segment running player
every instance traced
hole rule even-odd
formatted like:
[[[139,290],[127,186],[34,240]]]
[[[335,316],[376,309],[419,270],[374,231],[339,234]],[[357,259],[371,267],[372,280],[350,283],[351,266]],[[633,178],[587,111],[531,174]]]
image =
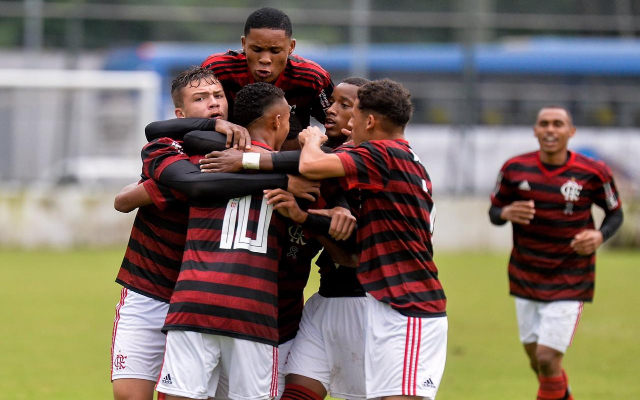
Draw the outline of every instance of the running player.
[[[593,300],[595,271],[595,253],[602,243],[614,234],[622,223],[623,218],[620,200],[609,168],[603,163],[568,150],[568,141],[576,132],[569,111],[562,107],[551,106],[540,109],[533,129],[540,146],[540,150],[512,158],[505,163],[499,174],[496,188],[491,198],[490,221],[499,226],[511,220],[513,231],[513,247],[509,263],[510,292],[515,298],[520,337],[532,368],[539,379],[538,400],[573,399],[562,363],[564,355],[574,336],[583,308],[583,303]],[[605,210],[606,216],[599,230],[595,229],[591,211],[592,203]]]
[[[303,147],[300,163],[300,173],[312,179],[339,177],[343,187],[349,190],[360,189],[361,203],[357,236],[360,254],[357,276],[366,293],[364,356],[366,397],[434,398],[438,389],[445,365],[447,334],[446,300],[433,259],[432,237],[435,211],[431,195],[431,182],[426,171],[404,137],[404,129],[411,116],[413,108],[408,91],[398,83],[385,79],[368,83],[359,89],[353,110],[352,131],[355,149],[337,154],[325,154],[319,147],[326,138],[317,127],[306,128],[299,136]],[[286,387],[282,399],[321,398],[312,393],[295,390]]]

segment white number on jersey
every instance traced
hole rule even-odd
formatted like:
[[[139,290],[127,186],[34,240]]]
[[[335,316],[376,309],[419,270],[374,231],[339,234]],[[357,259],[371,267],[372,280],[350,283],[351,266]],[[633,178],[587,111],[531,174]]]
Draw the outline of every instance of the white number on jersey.
[[[226,209],[221,234],[220,249],[246,249],[252,252],[266,254],[268,246],[268,233],[273,210],[273,206],[267,204],[267,200],[263,197],[261,201],[259,218],[256,233],[256,239],[251,239],[247,235],[248,222],[251,208],[252,196],[244,196],[246,197],[230,199]]]

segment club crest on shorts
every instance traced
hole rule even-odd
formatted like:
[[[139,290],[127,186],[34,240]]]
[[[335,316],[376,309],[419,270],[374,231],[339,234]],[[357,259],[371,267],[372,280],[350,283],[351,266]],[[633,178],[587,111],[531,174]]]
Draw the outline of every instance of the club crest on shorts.
[[[115,370],[120,370],[125,369],[126,365],[125,364],[127,356],[121,355],[123,354],[119,354],[115,356],[113,365]]]

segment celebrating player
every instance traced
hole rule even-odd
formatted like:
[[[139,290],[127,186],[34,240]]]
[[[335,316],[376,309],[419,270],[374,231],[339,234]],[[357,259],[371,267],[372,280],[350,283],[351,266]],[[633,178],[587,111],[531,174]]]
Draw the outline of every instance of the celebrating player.
[[[367,398],[396,396],[434,398],[444,370],[447,335],[446,300],[432,257],[432,238],[435,210],[431,195],[431,182],[426,171],[404,137],[404,130],[413,110],[409,92],[399,84],[387,79],[367,83],[358,90],[352,118],[354,150],[336,154],[325,154],[319,147],[326,138],[315,126],[306,129],[299,135],[303,147],[300,163],[300,172],[311,179],[338,177],[347,190],[360,189],[361,205],[357,237],[360,254],[357,276],[367,294],[364,348],[365,384]],[[282,399],[321,398],[311,392],[287,386]]]
[[[513,229],[513,246],[508,268],[511,295],[515,297],[516,309],[521,341],[539,381],[538,400],[566,400],[573,399],[562,363],[564,355],[574,336],[583,308],[583,303],[593,300],[595,271],[595,253],[602,243],[616,232],[623,220],[621,205],[610,170],[605,164],[568,150],[568,142],[576,133],[569,111],[561,107],[551,106],[540,109],[533,129],[541,150],[512,158],[505,163],[499,174],[496,188],[491,198],[490,221],[498,226],[510,221]],[[599,230],[595,229],[591,211],[592,203],[605,210],[606,216]]]

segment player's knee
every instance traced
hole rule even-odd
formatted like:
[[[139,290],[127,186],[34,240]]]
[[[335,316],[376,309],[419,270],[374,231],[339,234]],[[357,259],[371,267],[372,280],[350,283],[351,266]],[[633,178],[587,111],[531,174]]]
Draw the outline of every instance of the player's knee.
[[[536,361],[537,367],[538,372],[544,376],[551,376],[559,374],[561,371],[560,365],[562,355],[554,351],[542,351],[537,353]]]
[[[135,382],[139,380],[115,380],[113,383],[113,388],[114,400],[153,400],[154,388],[155,384],[150,381]]]

